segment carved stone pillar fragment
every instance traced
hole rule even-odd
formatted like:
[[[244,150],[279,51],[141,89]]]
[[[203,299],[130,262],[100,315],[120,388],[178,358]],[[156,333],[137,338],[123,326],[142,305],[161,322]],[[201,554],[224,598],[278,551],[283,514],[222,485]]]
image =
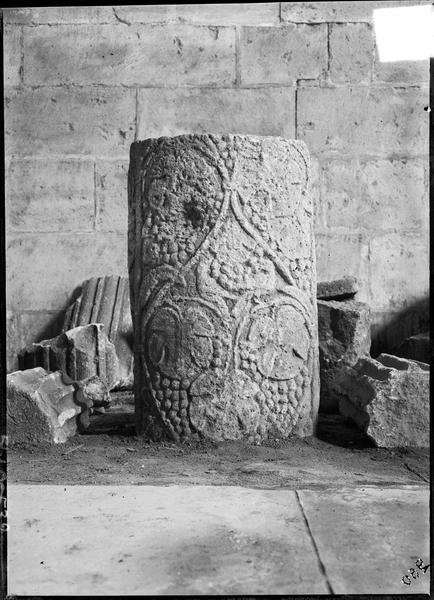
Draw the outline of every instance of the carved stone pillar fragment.
[[[286,437],[291,434],[310,435],[314,429],[319,404],[315,258],[309,156],[302,142],[273,137],[256,137],[233,135],[184,135],[171,138],[150,139],[132,144],[129,174],[129,273],[135,349],[135,386],[137,431],[159,438],[166,434],[177,440],[196,435],[216,440],[246,438],[252,441]]]

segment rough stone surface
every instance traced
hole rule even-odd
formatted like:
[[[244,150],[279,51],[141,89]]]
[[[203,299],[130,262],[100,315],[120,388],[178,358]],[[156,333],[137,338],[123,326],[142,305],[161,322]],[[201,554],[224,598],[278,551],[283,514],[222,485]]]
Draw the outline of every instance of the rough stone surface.
[[[108,339],[103,324],[92,324],[73,328],[54,338],[29,345],[19,356],[20,365],[22,369],[29,369],[39,366],[49,371],[59,370],[76,382],[96,375],[103,381],[107,388],[111,389],[120,383],[119,363],[114,346]]]
[[[66,333],[71,329],[96,323],[102,323],[108,338],[114,345],[118,360],[117,387],[131,387],[133,376],[133,338],[128,278],[117,276],[94,277],[83,282],[81,295],[66,311],[63,324],[62,331]]]
[[[427,235],[420,232],[402,234],[393,232],[372,238],[369,243],[370,258],[370,282],[372,301],[371,306],[376,310],[399,311],[404,306],[408,306],[429,297],[429,240]],[[402,273],[409,273],[407,278],[402,278]]]
[[[361,358],[353,368],[348,368],[346,373],[342,374],[338,383],[340,391],[339,408],[341,413],[354,421],[357,426],[368,434],[378,447],[429,447],[429,381],[430,377],[429,365],[382,353],[376,360],[369,358]]]
[[[18,366],[17,361],[17,354],[21,347],[20,340],[20,335],[19,314],[7,309],[6,316],[6,367],[8,373],[17,370]]]
[[[407,61],[382,62],[377,59],[374,64],[374,80],[385,82],[392,84],[417,84],[428,83],[430,71],[429,60]]]
[[[38,7],[26,8],[22,7],[13,9],[9,8],[3,9],[3,15],[6,23],[20,24],[29,26],[33,25],[48,24],[52,25],[57,24],[69,24],[94,22],[99,23],[106,23],[115,22],[113,11],[111,6],[75,6],[66,6]]]
[[[428,161],[421,159],[406,159],[397,160],[327,160],[322,162],[320,175],[322,200],[318,208],[327,227],[340,227],[352,229],[356,222],[358,227],[368,229],[372,231],[397,229],[401,231],[413,229],[419,231],[427,228],[429,223],[429,207],[427,177]]]
[[[10,27],[6,25],[3,30],[3,45],[4,67],[4,86],[19,86],[21,83],[21,59],[22,55],[21,48],[22,31],[21,28],[14,27]]]
[[[330,54],[330,77],[333,83],[367,83],[371,82],[373,61],[373,31],[370,25],[363,23],[333,23],[330,28],[329,48]]]
[[[130,23],[170,23],[183,22],[212,26],[219,25],[279,25],[279,2],[271,3],[249,3],[247,8],[245,3],[215,4],[200,4],[200,10],[197,4],[159,5],[143,5],[117,6],[113,7],[115,13],[118,18]]]
[[[295,90],[281,87],[273,87],[266,89],[215,89],[211,88],[191,89],[142,89],[138,91],[138,139],[146,137],[173,136],[185,133],[210,133],[223,134],[232,130],[245,135],[279,135],[285,137],[295,137]]]
[[[122,22],[111,25],[69,25],[60,36],[58,28],[49,26],[26,28],[24,36],[24,51],[26,58],[24,81],[30,85],[88,84],[146,85],[177,84],[182,72],[185,85],[230,84],[235,81],[235,28],[227,27],[215,28],[186,25],[133,25],[127,28]]]
[[[21,444],[62,443],[75,434],[77,430],[76,416],[81,413],[81,408],[74,400],[74,386],[64,382],[60,372],[50,373],[40,367],[23,371],[17,371],[7,376],[7,425],[8,437],[10,445]]]
[[[89,160],[85,161],[73,159],[63,160],[49,159],[34,159],[12,160],[8,171],[6,192],[8,200],[7,212],[10,229],[16,231],[38,231],[42,232],[59,231],[92,231],[94,219],[94,164]]]
[[[95,166],[95,193],[97,210],[96,219],[96,229],[100,231],[116,231],[124,233],[128,227],[127,173],[128,171],[128,161],[101,160],[97,160]]]
[[[319,233],[315,235],[317,266],[317,272],[321,274],[322,281],[330,281],[340,279],[344,276],[355,276],[360,284],[357,297],[360,301],[367,302],[369,298],[369,275],[368,271],[369,261],[369,243],[366,234],[346,233],[342,233],[338,231],[332,235]]]
[[[429,364],[430,362],[430,340],[429,331],[408,337],[399,347],[396,352],[397,355],[401,357]]]
[[[42,87],[37,89],[27,88],[23,90],[5,90],[5,155],[27,155],[30,147],[33,155],[40,155],[77,154],[84,155],[95,154],[100,156],[115,155],[127,155],[129,144],[134,140],[136,93],[134,89],[110,87],[75,87]]]
[[[303,143],[280,138],[201,135],[146,140],[132,145],[129,178],[129,259],[131,300],[135,341],[135,385],[138,431],[156,436],[166,433],[177,439],[195,434],[214,439],[284,437],[292,433],[311,434],[315,426],[318,401],[317,327],[315,294],[316,284],[312,219],[313,209],[309,189],[309,158]]]
[[[399,5],[400,0],[356,1],[350,1],[294,2],[281,2],[281,17],[283,22],[307,22],[312,23],[331,22],[335,21],[340,22],[373,22],[373,10],[380,8],[391,8]],[[427,0],[410,0],[403,2],[403,5],[408,6],[424,4],[428,4]]]
[[[355,296],[359,289],[359,283],[356,277],[346,276],[341,279],[330,281],[319,282],[317,285],[317,298],[324,300],[344,300],[352,298]]]
[[[353,87],[326,88],[310,87],[300,88],[297,93],[298,118],[297,137],[304,140],[313,154],[335,156],[349,155],[374,156],[383,157],[392,154],[400,154],[408,156],[427,155],[428,149],[428,112],[423,110],[428,103],[428,89],[380,87]]]
[[[370,328],[370,310],[368,305],[354,300],[343,301],[329,300],[318,300],[318,326],[320,370],[320,409],[327,412],[338,412],[339,389],[336,391],[336,382],[341,374],[346,372],[346,368],[355,364],[359,358],[369,353],[371,343]]]
[[[92,376],[81,382],[75,382],[76,393],[74,398],[76,402],[81,408],[81,412],[78,418],[79,422],[80,430],[87,429],[90,424],[90,417],[95,414],[97,415],[104,414],[106,409],[110,404],[111,399],[107,385],[97,376]]]
[[[34,311],[63,310],[68,306],[71,300],[71,292],[84,280],[109,269],[121,275],[127,275],[127,235],[115,232],[96,232],[92,233],[72,233],[66,234],[54,233],[50,235],[32,234],[9,234],[7,252],[8,260],[7,279],[8,301],[17,311],[30,310]]]
[[[240,51],[241,81],[244,84],[275,83],[280,84],[295,84],[299,78],[312,79],[319,77],[327,68],[327,27],[323,25],[312,26],[306,25],[289,25],[282,28],[243,28],[241,32]]]

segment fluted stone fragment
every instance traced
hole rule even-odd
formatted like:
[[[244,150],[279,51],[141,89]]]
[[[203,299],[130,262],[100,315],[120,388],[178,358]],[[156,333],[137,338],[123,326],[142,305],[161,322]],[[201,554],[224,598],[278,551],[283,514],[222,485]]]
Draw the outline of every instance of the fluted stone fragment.
[[[314,429],[318,405],[318,362],[315,263],[309,157],[303,142],[271,137],[185,135],[172,138],[151,139],[132,144],[129,174],[129,273],[135,349],[135,382],[136,416],[138,431],[157,437],[169,433],[173,439],[186,438],[193,434],[216,440],[246,438],[257,441],[270,437],[281,438],[291,434],[310,435]]]
[[[128,281],[126,277],[112,275],[101,277],[94,277],[83,282],[81,294],[77,300],[66,310],[62,330],[64,332],[77,327],[97,323],[102,323],[109,340],[114,344],[119,363],[119,375],[120,385],[127,387],[132,386],[133,355],[132,350],[132,328]]]
[[[59,370],[75,381],[80,381],[92,376],[97,376],[104,382],[108,389],[112,389],[120,384],[120,374],[119,363],[115,348],[106,335],[104,325],[98,323],[73,328],[52,339],[30,344],[19,355],[19,361],[22,369],[29,369],[37,367],[41,367],[49,371]]]

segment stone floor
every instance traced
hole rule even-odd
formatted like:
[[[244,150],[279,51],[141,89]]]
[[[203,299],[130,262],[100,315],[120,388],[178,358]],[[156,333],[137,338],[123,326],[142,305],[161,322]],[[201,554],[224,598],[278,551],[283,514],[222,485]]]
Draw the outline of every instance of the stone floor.
[[[240,442],[183,444],[147,443],[126,428],[117,432],[79,435],[64,444],[43,448],[10,448],[8,452],[8,590],[11,595],[140,595],[355,594],[390,594],[429,593],[430,568],[425,572],[414,565],[419,557],[429,565],[429,449],[380,449],[336,416],[322,416],[317,437],[271,441],[259,446]]]
[[[423,483],[419,485],[328,487],[321,489],[254,489],[237,486],[169,485],[165,486],[143,485],[44,485],[10,484],[8,488],[8,592],[12,595],[95,595],[296,594],[388,594],[429,593],[430,570],[418,570],[414,563],[419,558],[429,565],[429,487]],[[401,581],[412,567],[419,576],[406,585]]]

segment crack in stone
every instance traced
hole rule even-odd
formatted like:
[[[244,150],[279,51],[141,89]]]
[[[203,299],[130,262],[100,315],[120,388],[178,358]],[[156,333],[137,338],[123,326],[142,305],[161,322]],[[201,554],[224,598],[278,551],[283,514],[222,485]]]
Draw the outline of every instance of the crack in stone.
[[[131,25],[131,22],[130,22],[126,20],[121,18],[117,13],[115,8],[113,6],[112,8],[114,16],[118,22],[125,24],[129,26]]]
[[[424,481],[424,482],[429,483],[429,479],[425,478],[424,476],[414,469],[410,467],[407,463],[408,462],[403,461],[403,463],[408,470],[416,475]]]
[[[325,566],[320,556],[319,550],[315,540],[311,529],[305,512],[300,498],[298,490],[295,490],[295,494],[307,529],[312,542],[317,559],[320,571],[323,575],[329,594],[334,595],[333,589],[328,577]]]

